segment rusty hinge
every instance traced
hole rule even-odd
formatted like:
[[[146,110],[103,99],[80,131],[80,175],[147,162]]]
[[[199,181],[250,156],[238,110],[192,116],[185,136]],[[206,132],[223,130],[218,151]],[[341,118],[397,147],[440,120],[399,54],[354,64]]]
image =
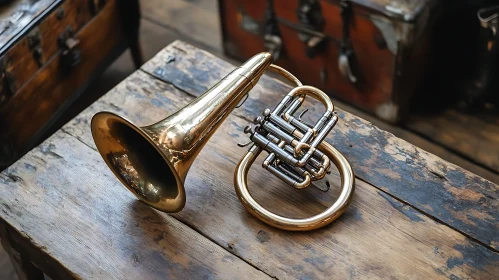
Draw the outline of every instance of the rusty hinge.
[[[328,39],[326,35],[322,34],[325,24],[325,20],[322,14],[322,10],[320,2],[317,0],[300,0],[298,8],[296,12],[297,17],[306,30],[311,30],[318,34],[312,34],[308,32],[299,32],[298,35],[300,40],[306,44],[306,54],[309,58],[313,58],[325,50]]]
[[[107,1],[105,0],[88,0],[89,2],[89,7],[92,14],[93,15],[97,14],[105,5]]]
[[[9,69],[8,59],[4,56],[0,58],[0,106],[1,106],[13,96],[16,90],[15,85],[15,81],[14,76],[10,73],[8,67]]]
[[[39,27],[36,27],[28,34],[27,38],[29,50],[30,50],[38,66],[41,67],[44,63],[43,53],[41,43],[41,37]]]
[[[74,31],[72,27],[68,26],[59,36],[58,40],[59,46],[61,50],[61,61],[60,61],[63,71],[68,71],[77,66],[81,61],[81,53],[79,47],[79,43],[80,43],[79,39],[75,37]]]
[[[342,38],[340,46],[340,52],[338,60],[338,65],[340,72],[344,79],[353,84],[357,84],[358,80],[357,75],[354,74],[353,65],[351,64],[355,61],[354,52],[350,37],[350,27],[353,13],[351,3],[349,0],[341,0],[340,2],[342,23]]]

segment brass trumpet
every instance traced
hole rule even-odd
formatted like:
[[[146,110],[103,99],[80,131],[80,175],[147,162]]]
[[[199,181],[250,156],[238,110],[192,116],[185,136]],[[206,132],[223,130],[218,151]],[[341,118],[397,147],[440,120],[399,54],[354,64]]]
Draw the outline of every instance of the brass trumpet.
[[[249,136],[252,145],[237,166],[234,176],[234,186],[240,200],[249,212],[269,225],[286,230],[301,231],[316,229],[332,222],[344,212],[352,197],[354,189],[354,174],[348,161],[332,146],[323,140],[338,121],[332,102],[326,94],[315,87],[305,86],[295,77],[284,69],[272,64],[272,56],[268,53],[261,53],[254,56],[233,71],[206,92],[178,111],[158,122],[148,126],[138,127],[122,117],[110,112],[99,112],[92,118],[91,127],[93,139],[101,155],[108,166],[119,179],[136,197],[152,207],[163,212],[178,212],[184,207],[186,200],[184,184],[188,171],[199,152],[220,125],[256,84],[265,71],[269,69],[279,74],[296,86],[281,101],[273,110],[266,109],[262,116],[255,118],[256,128],[246,127],[245,131]],[[334,204],[323,212],[310,218],[294,219],[280,216],[269,211],[256,202],[248,191],[247,182],[247,174],[252,164],[263,150],[269,153],[263,163],[263,167],[288,184],[299,189],[308,187],[312,181],[323,178],[329,170],[331,161],[338,169],[341,176],[341,192]],[[305,100],[305,96],[312,96],[321,102],[326,108],[325,112],[313,127],[293,115]]]

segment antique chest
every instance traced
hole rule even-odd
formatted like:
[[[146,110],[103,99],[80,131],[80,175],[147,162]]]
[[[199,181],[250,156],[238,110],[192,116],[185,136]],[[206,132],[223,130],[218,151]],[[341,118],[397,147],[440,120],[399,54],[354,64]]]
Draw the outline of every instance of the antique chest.
[[[115,0],[93,0],[89,1],[77,0],[17,0],[1,5],[0,10],[0,126],[2,132],[0,139],[0,166],[6,166],[40,141],[44,134],[81,94],[87,85],[130,45],[136,61],[140,64],[140,51],[137,43],[139,16],[138,2],[134,0],[119,1]]]
[[[430,73],[429,60],[431,31],[439,10],[436,0],[413,1],[401,0],[266,0],[247,1],[241,0],[230,1],[220,0],[219,3],[225,54],[241,59],[246,58],[255,53],[266,49],[278,57],[276,63],[290,70],[306,83],[316,86],[339,98],[355,105],[389,122],[397,122],[404,119],[408,105],[414,93],[423,83],[426,74]]]

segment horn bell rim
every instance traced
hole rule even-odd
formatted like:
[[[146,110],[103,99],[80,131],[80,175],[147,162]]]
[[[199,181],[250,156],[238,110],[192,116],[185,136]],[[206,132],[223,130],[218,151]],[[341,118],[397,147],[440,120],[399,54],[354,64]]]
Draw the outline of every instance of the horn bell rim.
[[[170,213],[178,212],[184,208],[186,201],[186,197],[183,180],[165,153],[143,129],[137,126],[127,119],[114,113],[107,111],[103,111],[93,115],[91,122],[91,133],[98,151],[106,164],[113,173],[119,180],[136,198],[150,206],[160,211]],[[128,183],[117,169],[116,165],[111,162],[110,155],[114,155],[109,143],[114,142],[112,146],[116,144],[121,145],[119,141],[109,133],[111,132],[110,123],[118,123],[130,128],[150,144],[161,157],[168,167],[175,179],[176,184],[177,194],[174,198],[162,199],[156,202],[149,199],[138,193],[137,190]]]

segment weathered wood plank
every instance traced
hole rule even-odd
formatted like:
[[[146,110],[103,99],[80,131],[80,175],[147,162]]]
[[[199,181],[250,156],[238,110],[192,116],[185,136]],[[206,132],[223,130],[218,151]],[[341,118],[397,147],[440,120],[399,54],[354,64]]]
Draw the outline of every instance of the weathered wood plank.
[[[70,272],[66,274],[85,279],[160,279],[168,278],[185,279],[199,279],[205,277],[212,279],[238,279],[242,278],[253,279],[267,278],[265,274],[259,271],[185,225],[165,214],[157,212],[139,202],[124,189],[118,187],[112,174],[101,174],[106,168],[98,153],[75,138],[63,132],[59,132],[2,173],[0,177],[0,216],[40,251],[47,253],[52,259],[45,260],[53,266],[62,266]]]
[[[499,173],[499,119],[495,116],[470,115],[456,111],[453,109],[449,109],[436,116],[414,116],[407,122],[406,126],[410,129],[417,132],[434,141],[498,173]]]
[[[447,277],[490,277],[498,272],[496,266],[499,262],[498,254],[472,241],[454,230],[427,217],[408,205],[358,179],[352,204],[344,215],[330,226],[316,231],[303,233],[290,233],[269,227],[248,214],[240,204],[233,190],[233,169],[246,149],[237,148],[236,143],[247,141],[241,130],[248,121],[232,113],[208,143],[192,167],[186,182],[187,204],[184,210],[174,216],[240,257],[260,268],[268,274],[280,278],[307,278],[328,279],[333,275],[339,279],[354,277],[364,278],[411,277],[417,279],[429,279]],[[146,74],[138,72],[131,76],[65,126],[63,131],[74,136],[87,145],[94,147],[88,122],[96,111],[109,110],[126,116],[140,125],[146,125],[165,117],[193,99],[170,84],[166,84]],[[273,210],[284,215],[308,215],[323,210],[332,200],[338,192],[338,174],[332,174],[332,190],[326,193],[313,188],[302,192],[289,189],[256,165],[249,175],[249,183],[257,200]],[[266,85],[256,86],[253,95],[257,96],[274,90]],[[213,64],[199,59],[199,67],[215,67],[220,60],[214,59]],[[113,177],[111,171],[98,169],[93,176]],[[116,180],[108,188],[125,188]],[[179,55],[175,61],[179,62],[183,56]],[[207,76],[199,76],[202,81]],[[193,72],[194,77],[200,73]]]
[[[465,170],[447,162],[398,138],[387,132],[379,129],[366,121],[339,109],[340,122],[330,134],[328,139],[351,163],[356,175],[363,180],[387,192],[435,218],[495,249],[499,249],[499,190],[498,186]],[[143,70],[195,96],[199,95],[233,69],[232,65],[190,45],[176,41],[143,66]],[[276,104],[288,89],[285,85],[264,77],[260,83],[266,90],[259,87],[252,91],[243,107],[233,114],[247,116],[250,120],[270,104]],[[307,115],[316,117],[320,114],[311,109]]]

